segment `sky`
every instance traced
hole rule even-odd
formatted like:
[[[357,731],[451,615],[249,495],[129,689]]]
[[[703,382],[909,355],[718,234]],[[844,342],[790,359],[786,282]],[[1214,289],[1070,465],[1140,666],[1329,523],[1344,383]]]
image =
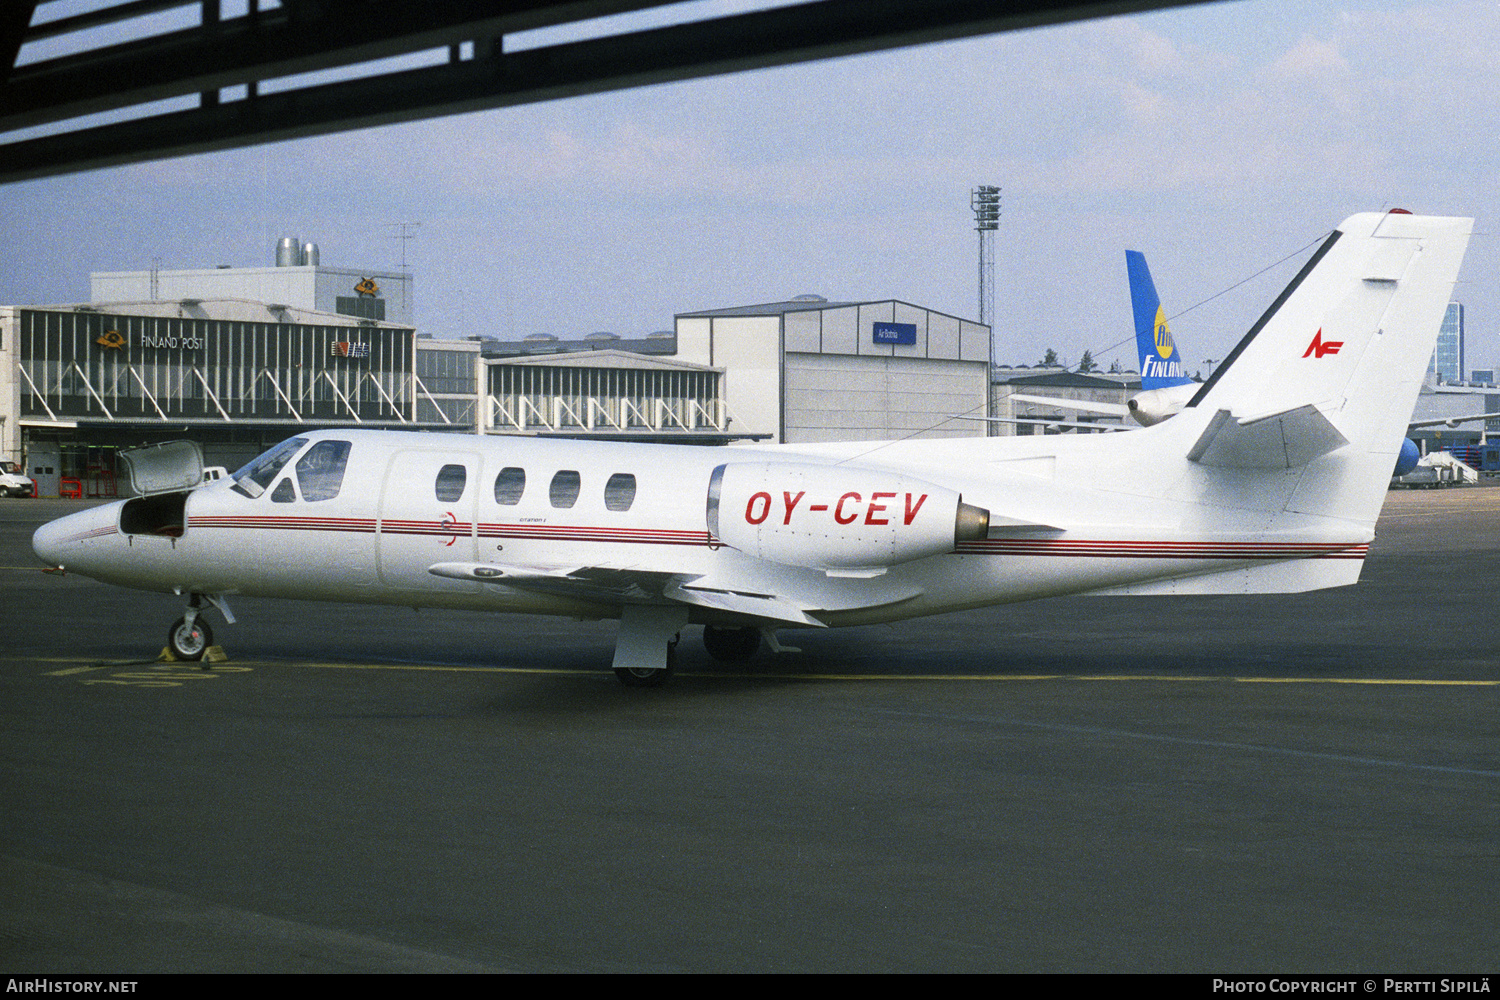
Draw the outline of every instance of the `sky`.
[[[1033,365],[1052,347],[1071,365],[1088,349],[1100,363],[1135,368],[1124,250],[1144,251],[1190,372],[1224,356],[1284,286],[1319,239],[1352,213],[1393,208],[1478,219],[1455,297],[1466,305],[1469,368],[1500,363],[1500,249],[1487,235],[1500,203],[1500,2],[1233,0],[1201,6],[1038,29],[88,172],[0,187],[0,228],[11,248],[0,271],[0,303],[35,304],[87,301],[90,271],[269,265],[282,235],[318,243],[324,265],[394,271],[401,261],[400,223],[415,223],[404,250],[413,274],[418,330],[446,337],[615,332],[628,337],[671,328],[675,313],[780,300],[809,292],[844,301],[895,298],[965,318],[978,318],[977,241],[968,199],[974,185],[1000,185],[1004,200],[996,243],[996,362]],[[733,11],[748,4],[715,0],[700,7]]]

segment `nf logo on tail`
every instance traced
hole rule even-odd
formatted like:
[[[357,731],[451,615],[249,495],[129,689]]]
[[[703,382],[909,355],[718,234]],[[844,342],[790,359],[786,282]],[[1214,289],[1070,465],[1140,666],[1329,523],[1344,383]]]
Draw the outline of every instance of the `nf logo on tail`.
[[[1320,359],[1329,354],[1337,354],[1343,346],[1343,341],[1323,341],[1320,327],[1302,357],[1306,358],[1310,356]]]

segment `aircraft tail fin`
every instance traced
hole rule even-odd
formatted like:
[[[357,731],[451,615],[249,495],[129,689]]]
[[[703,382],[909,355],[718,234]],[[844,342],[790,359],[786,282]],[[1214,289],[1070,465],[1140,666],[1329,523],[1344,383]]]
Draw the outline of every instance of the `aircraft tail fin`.
[[[1188,404],[1188,412],[1197,412],[1200,431],[1187,456],[1196,463],[1238,469],[1303,469],[1284,511],[1338,517],[1374,526],[1472,229],[1472,219],[1418,216],[1393,212],[1354,215],[1336,229]]]
[[[1144,255],[1136,251],[1126,251],[1126,259],[1142,381],[1142,389],[1146,391],[1191,383],[1191,379],[1185,375],[1180,356],[1173,339]]]

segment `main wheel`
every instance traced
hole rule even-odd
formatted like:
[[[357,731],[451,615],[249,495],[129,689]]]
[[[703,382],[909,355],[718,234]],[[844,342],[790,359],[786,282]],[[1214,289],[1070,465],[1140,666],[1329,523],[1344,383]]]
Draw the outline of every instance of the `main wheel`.
[[[668,645],[665,668],[618,668],[614,670],[616,676],[626,687],[651,688],[661,687],[669,681],[675,672],[677,639],[673,639]]]
[[[703,640],[705,648],[713,659],[723,662],[739,662],[749,659],[759,651],[762,641],[762,634],[758,628],[750,627],[731,628],[708,625],[704,627]]]
[[[618,679],[627,687],[652,688],[663,686],[669,679],[672,673],[671,668],[657,669],[631,669],[621,668],[614,671]]]
[[[183,661],[199,661],[213,641],[211,628],[200,615],[193,625],[189,626],[185,617],[178,619],[169,630],[167,641],[168,647],[174,657]]]

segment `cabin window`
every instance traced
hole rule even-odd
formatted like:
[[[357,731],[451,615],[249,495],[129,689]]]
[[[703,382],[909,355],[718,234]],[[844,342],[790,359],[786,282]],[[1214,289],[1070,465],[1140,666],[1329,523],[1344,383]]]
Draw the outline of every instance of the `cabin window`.
[[[304,438],[296,437],[282,442],[237,470],[231,477],[234,481],[233,490],[253,499],[261,496],[288,461],[308,440]]]
[[[466,483],[466,467],[458,464],[449,464],[442,467],[438,473],[435,485],[435,492],[437,500],[441,502],[449,503],[458,501],[463,495]]]
[[[526,477],[524,469],[513,467],[508,467],[501,470],[495,481],[494,488],[494,495],[497,503],[503,505],[518,505],[524,492]]]
[[[293,502],[297,499],[296,494],[291,482],[290,478],[283,478],[272,493],[271,500],[277,503],[284,503]]]
[[[605,504],[607,509],[611,511],[628,511],[631,507],[635,498],[636,488],[636,480],[633,474],[617,473],[612,475],[607,482],[605,489]]]
[[[296,465],[298,485],[303,499],[310,502],[331,499],[339,494],[351,444],[345,441],[326,440],[317,442],[299,460]]]
[[[577,500],[580,492],[580,474],[573,470],[561,470],[555,474],[550,485],[549,496],[551,507],[564,509],[573,507]]]

